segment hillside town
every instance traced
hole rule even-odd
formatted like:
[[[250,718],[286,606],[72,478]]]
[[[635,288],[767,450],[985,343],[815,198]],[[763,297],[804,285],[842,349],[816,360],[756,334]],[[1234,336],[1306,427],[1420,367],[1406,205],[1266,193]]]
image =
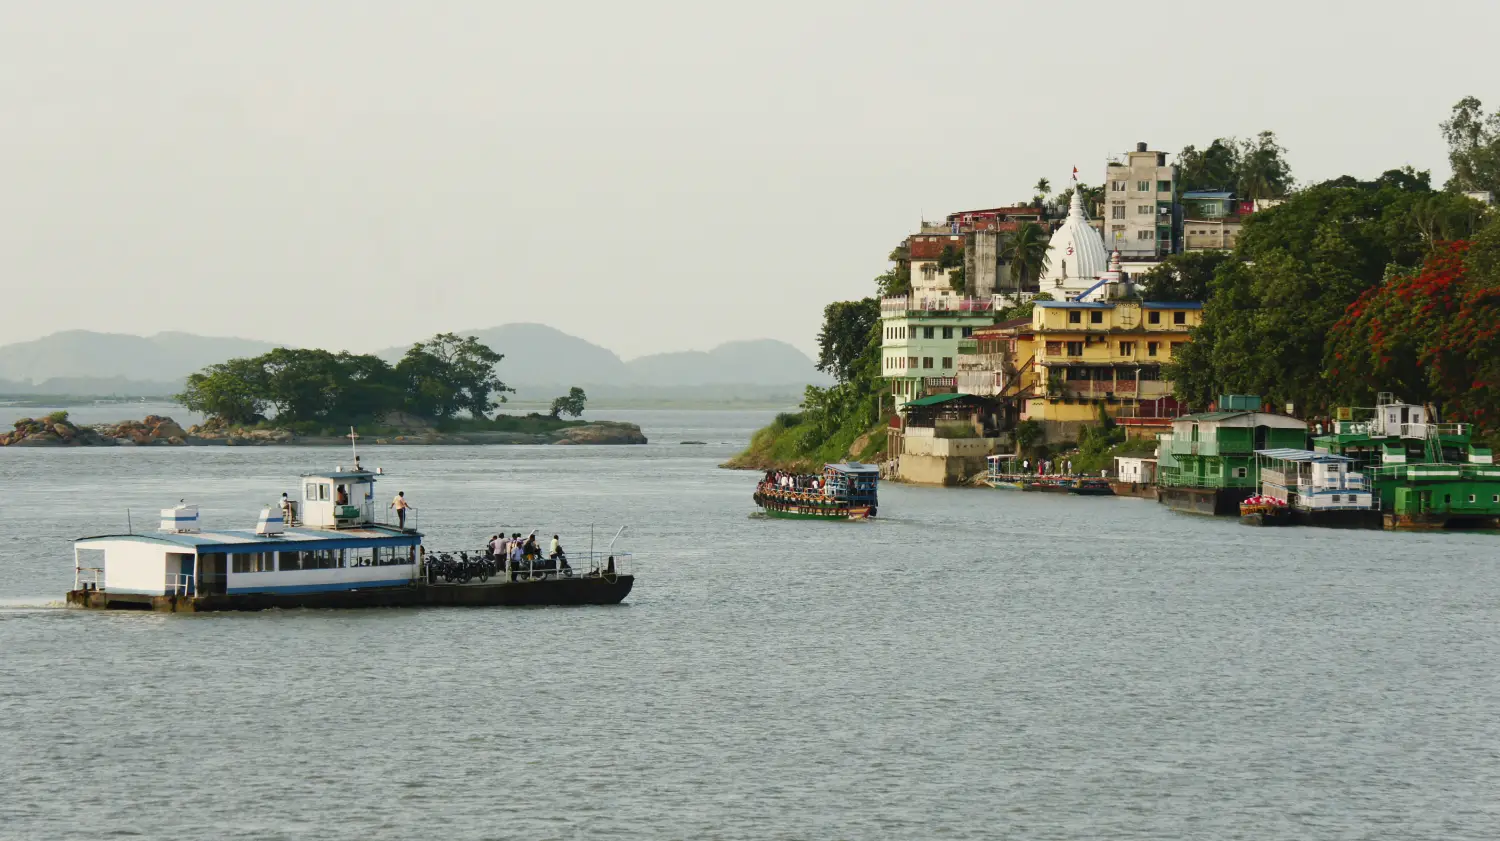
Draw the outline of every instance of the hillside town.
[[[1102,188],[1088,189],[1075,171],[1062,201],[957,211],[938,222],[923,222],[892,255],[902,287],[879,300],[882,414],[888,418],[887,473],[892,478],[930,484],[960,484],[984,470],[986,457],[1028,446],[1066,446],[1101,424],[1122,428],[1128,437],[1150,440],[1170,432],[1174,420],[1206,406],[1188,406],[1163,370],[1180,357],[1203,322],[1203,300],[1154,300],[1146,279],[1178,255],[1232,253],[1244,227],[1255,216],[1283,203],[1284,190],[1268,196],[1240,195],[1229,189],[1184,189],[1175,156],[1142,143],[1105,163]],[[1496,204],[1492,191],[1466,190],[1463,196],[1489,208]],[[1140,458],[1127,465],[1139,472]]]

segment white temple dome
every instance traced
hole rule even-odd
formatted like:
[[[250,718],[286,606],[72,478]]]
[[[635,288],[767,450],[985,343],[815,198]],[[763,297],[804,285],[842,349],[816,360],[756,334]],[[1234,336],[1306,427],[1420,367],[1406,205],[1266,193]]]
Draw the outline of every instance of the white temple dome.
[[[1080,191],[1075,188],[1067,217],[1059,229],[1052,235],[1048,250],[1048,263],[1040,285],[1042,292],[1057,288],[1082,289],[1092,285],[1097,277],[1107,271],[1109,258],[1098,232],[1093,229],[1084,213]]]

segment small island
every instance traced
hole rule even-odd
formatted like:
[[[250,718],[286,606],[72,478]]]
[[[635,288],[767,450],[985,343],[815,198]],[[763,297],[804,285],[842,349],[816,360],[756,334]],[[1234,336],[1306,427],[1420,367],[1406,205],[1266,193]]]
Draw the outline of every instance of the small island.
[[[601,445],[648,443],[637,424],[581,420],[588,396],[578,386],[553,401],[550,412],[523,415],[491,414],[512,390],[495,375],[495,367],[504,357],[471,337],[461,338],[449,332],[413,346],[395,366],[376,356],[282,347],[259,356],[218,363],[190,376],[176,402],[206,417],[205,422],[185,429],[170,417],[151,415],[141,420],[79,427],[64,412],[17,421],[12,431],[0,434],[0,446],[348,445],[351,427],[366,443],[400,445]]]

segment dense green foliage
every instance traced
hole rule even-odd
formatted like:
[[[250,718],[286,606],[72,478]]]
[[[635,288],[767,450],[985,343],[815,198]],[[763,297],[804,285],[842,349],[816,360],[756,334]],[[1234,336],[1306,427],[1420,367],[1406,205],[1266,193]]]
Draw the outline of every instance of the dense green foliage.
[[[1233,191],[1242,199],[1263,199],[1284,197],[1292,187],[1291,170],[1285,159],[1285,149],[1280,146],[1273,132],[1263,131],[1253,141],[1234,138],[1218,138],[1202,151],[1188,145],[1178,154],[1179,191],[1216,190]]]
[[[1416,266],[1443,241],[1471,237],[1485,221],[1484,209],[1459,194],[1432,192],[1419,174],[1392,170],[1373,183],[1344,178],[1299,191],[1280,206],[1254,214],[1245,224],[1233,259],[1218,265],[1209,284],[1203,324],[1166,369],[1180,396],[1197,406],[1208,405],[1219,393],[1233,392],[1260,394],[1279,404],[1291,402],[1302,412],[1322,411],[1346,388],[1324,376],[1325,340],[1351,303],[1395,271]]]
[[[557,418],[565,414],[576,418],[583,414],[587,398],[585,392],[582,388],[574,386],[569,389],[568,395],[559,397],[553,400],[550,411],[551,417]]]
[[[1168,302],[1206,301],[1210,293],[1210,283],[1220,267],[1233,258],[1227,251],[1195,251],[1171,255],[1163,260],[1159,265],[1140,276],[1142,299],[1147,301]]]
[[[1448,187],[1459,190],[1488,190],[1500,197],[1500,109],[1486,117],[1479,99],[1472,97],[1466,97],[1454,106],[1451,118],[1440,125],[1449,149],[1449,160],[1454,171]]]
[[[451,419],[464,410],[476,418],[484,418],[509,389],[497,378],[493,367],[504,357],[470,337],[462,339],[448,332],[416,345],[394,366],[375,356],[311,349],[279,348],[253,358],[237,358],[213,365],[189,377],[184,392],[175,397],[185,407],[228,424],[241,425],[258,423],[273,414],[277,426],[307,424],[323,427],[367,422],[398,411],[426,419]]]
[[[1500,425],[1500,274],[1494,267],[1500,256],[1500,222],[1488,227],[1479,241],[1446,243],[1432,251],[1420,271],[1394,277],[1388,283],[1365,290],[1333,327],[1328,341],[1327,376],[1337,396],[1359,405],[1367,405],[1376,391],[1392,391],[1407,401],[1432,404],[1447,421],[1469,421],[1491,430]]]
[[[1038,281],[1048,265],[1049,260],[1047,252],[1049,237],[1040,226],[1032,222],[1025,222],[1001,245],[1000,256],[1002,261],[1008,263],[1012,289],[1017,292]]]
[[[885,444],[885,435],[872,434],[880,424],[881,403],[885,395],[880,374],[882,334],[879,303],[874,297],[857,301],[835,302],[825,307],[823,325],[819,334],[818,368],[834,377],[835,383],[828,387],[807,386],[799,413],[779,415],[773,424],[757,432],[746,452],[729,463],[734,466],[812,469],[828,461],[872,457]],[[851,455],[850,448],[865,435],[868,443]]]

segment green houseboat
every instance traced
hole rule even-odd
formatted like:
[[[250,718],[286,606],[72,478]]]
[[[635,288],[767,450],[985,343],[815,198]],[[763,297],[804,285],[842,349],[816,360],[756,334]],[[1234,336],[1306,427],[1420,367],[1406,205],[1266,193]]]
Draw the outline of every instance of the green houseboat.
[[[1340,408],[1332,430],[1313,439],[1316,450],[1351,458],[1370,483],[1386,529],[1500,529],[1500,467],[1494,466],[1492,450],[1473,444],[1467,423],[1436,423],[1429,408],[1398,401],[1389,393],[1381,393],[1374,408]]]
[[[1224,395],[1219,398],[1217,411],[1180,416],[1172,422],[1172,432],[1159,436],[1157,481],[1160,501],[1174,510],[1213,515],[1239,515],[1240,504],[1258,491],[1260,477],[1256,451],[1277,448],[1304,448],[1307,441],[1307,425],[1303,420],[1261,411],[1261,398],[1253,395]]]

